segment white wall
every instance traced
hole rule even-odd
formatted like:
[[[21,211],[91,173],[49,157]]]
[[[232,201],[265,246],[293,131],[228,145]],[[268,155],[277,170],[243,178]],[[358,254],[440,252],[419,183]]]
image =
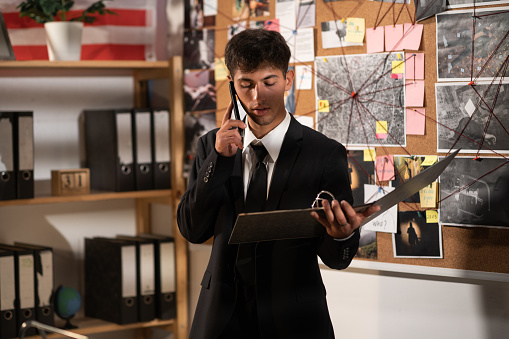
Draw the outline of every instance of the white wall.
[[[327,291],[327,298],[336,338],[359,339],[428,339],[432,338],[493,339],[507,338],[509,331],[509,276],[452,270],[445,270],[430,268],[411,267],[404,265],[377,265],[355,260],[351,267],[343,271],[337,271],[324,268],[321,271]],[[191,319],[197,302],[202,276],[207,264],[211,245],[191,245],[190,250],[190,303]]]

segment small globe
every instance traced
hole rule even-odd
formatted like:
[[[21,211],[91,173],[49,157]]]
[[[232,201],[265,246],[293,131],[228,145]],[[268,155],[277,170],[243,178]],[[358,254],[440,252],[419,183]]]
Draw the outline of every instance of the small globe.
[[[73,288],[60,286],[55,293],[55,311],[58,316],[67,321],[65,328],[76,328],[72,325],[71,325],[69,320],[78,312],[81,307],[82,300],[80,294]]]

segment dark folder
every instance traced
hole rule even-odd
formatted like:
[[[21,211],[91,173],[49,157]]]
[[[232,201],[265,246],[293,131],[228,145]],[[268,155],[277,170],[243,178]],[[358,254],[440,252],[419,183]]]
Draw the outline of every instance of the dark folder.
[[[175,247],[174,238],[168,236],[153,234],[140,234],[139,236],[143,238],[152,239],[155,243],[155,271],[156,275],[155,286],[156,318],[161,319],[171,319],[176,317],[176,284]]]
[[[29,199],[34,197],[34,146],[33,123],[33,112],[15,112],[15,141],[14,146],[16,150],[14,153],[15,157],[15,169],[17,173],[17,199]]]
[[[117,238],[133,244],[136,246],[136,262],[138,274],[137,277],[138,313],[138,321],[149,321],[154,319],[156,310],[155,299],[155,263],[154,250],[155,246],[153,240],[139,237],[118,235]]]
[[[13,338],[17,336],[17,327],[15,307],[15,293],[16,289],[15,266],[15,260],[14,253],[8,250],[0,249],[0,277],[1,275],[0,284],[0,339]]]
[[[170,112],[166,109],[154,109],[152,123],[153,121],[153,145],[152,149],[153,153],[153,157],[154,189],[167,189],[171,188],[171,176],[170,163],[171,159],[170,138]]]
[[[0,200],[10,200],[17,198],[16,189],[17,191],[14,153],[14,113],[8,112],[0,112]]]
[[[15,283],[15,296],[16,326],[18,330],[24,321],[35,320],[35,295],[34,260],[33,250],[31,250],[10,245],[0,244],[0,249],[11,251],[14,253]],[[31,335],[35,334],[35,330],[31,329],[28,334]]]
[[[134,109],[132,112],[132,128],[134,152],[135,176],[136,190],[149,190],[154,188],[153,161],[152,157],[153,153],[152,148],[152,114],[151,109]]]
[[[287,210],[239,214],[229,240],[229,244],[235,244],[273,240],[317,237],[324,233],[324,227],[315,220],[310,214],[313,211],[321,212],[322,208],[307,208],[309,209]],[[380,199],[373,203],[354,207],[357,212],[365,210],[371,206],[376,205],[380,206],[380,210],[366,218],[361,224],[361,226],[365,224],[401,201],[409,197],[431,183],[436,180],[458,153],[458,150],[448,156],[407,181],[402,185]]]
[[[54,286],[53,255],[53,250],[51,247],[41,246],[40,245],[15,242],[15,246],[33,250],[34,254],[35,300],[35,317],[37,321],[47,325],[54,326],[54,310],[52,301],[52,297]]]
[[[134,162],[131,109],[121,109],[119,110],[88,110],[84,111],[84,126],[86,162],[87,166],[90,170],[90,180],[91,188],[100,190],[119,191],[131,191],[135,190],[135,175],[133,166]]]
[[[100,319],[120,324],[134,323],[138,321],[136,248],[134,244],[117,239],[99,238],[85,238],[85,312],[86,316]]]

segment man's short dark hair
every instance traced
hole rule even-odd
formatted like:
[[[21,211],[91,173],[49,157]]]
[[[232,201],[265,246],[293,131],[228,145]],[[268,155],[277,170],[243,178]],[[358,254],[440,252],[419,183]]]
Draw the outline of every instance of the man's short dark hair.
[[[279,32],[262,29],[248,29],[233,36],[227,44],[225,50],[225,63],[232,77],[236,71],[240,69],[244,72],[251,72],[256,70],[261,67],[273,67],[282,71],[283,75],[286,76],[291,55],[290,50],[284,38]]]

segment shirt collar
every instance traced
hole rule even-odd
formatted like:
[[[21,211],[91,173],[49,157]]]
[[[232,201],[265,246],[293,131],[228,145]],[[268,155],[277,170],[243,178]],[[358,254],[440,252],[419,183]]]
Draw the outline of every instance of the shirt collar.
[[[274,163],[276,162],[280,152],[284,138],[289,127],[291,120],[290,114],[287,112],[285,117],[281,123],[273,129],[261,139],[256,138],[253,133],[250,129],[248,123],[245,130],[244,141],[243,143],[244,147],[244,151],[246,151],[248,147],[254,140],[261,141],[267,150],[271,158]]]

